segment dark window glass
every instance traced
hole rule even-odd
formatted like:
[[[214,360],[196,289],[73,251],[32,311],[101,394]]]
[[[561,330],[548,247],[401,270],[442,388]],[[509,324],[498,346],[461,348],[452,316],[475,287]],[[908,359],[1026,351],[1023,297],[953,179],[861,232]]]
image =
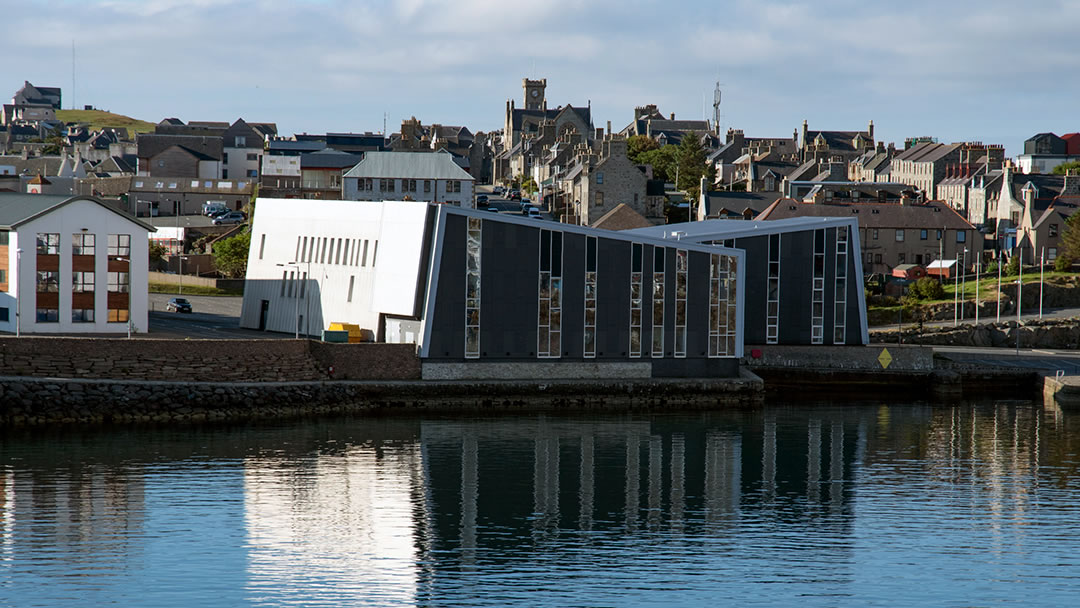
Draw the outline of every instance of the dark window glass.
[[[540,233],[540,272],[547,272],[551,270],[551,249],[550,232],[545,230]]]
[[[632,272],[642,272],[642,258],[643,254],[642,249],[642,245],[635,242],[632,246]]]

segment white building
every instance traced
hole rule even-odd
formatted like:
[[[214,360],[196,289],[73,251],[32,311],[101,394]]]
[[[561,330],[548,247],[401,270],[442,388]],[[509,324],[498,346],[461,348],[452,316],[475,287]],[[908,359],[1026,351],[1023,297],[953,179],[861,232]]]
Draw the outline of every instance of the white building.
[[[146,331],[148,303],[148,235],[154,228],[119,212],[92,197],[25,194],[0,194],[0,331],[15,333],[115,333]]]
[[[258,211],[252,232],[240,325],[244,327],[317,336],[333,322],[355,323],[364,328],[380,328],[380,314],[414,317],[428,208],[427,203],[395,202],[358,205],[354,202],[328,200],[304,206],[299,222],[297,200],[258,198],[256,205]],[[384,338],[389,342],[415,342],[419,322],[403,320],[385,325],[392,328]],[[395,207],[391,213],[384,213],[388,205]]]
[[[389,200],[408,200],[445,203],[468,208],[473,208],[474,178],[455,163],[451,154],[445,151],[427,152],[373,152],[365,153],[363,160],[343,175],[342,198],[348,200],[382,201]]]

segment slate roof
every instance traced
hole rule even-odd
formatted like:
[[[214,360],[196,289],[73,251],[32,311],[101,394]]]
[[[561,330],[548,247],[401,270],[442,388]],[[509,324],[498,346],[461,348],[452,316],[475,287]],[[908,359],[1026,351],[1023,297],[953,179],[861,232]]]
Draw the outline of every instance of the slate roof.
[[[524,117],[534,117],[542,120],[547,119],[553,120],[565,109],[576,113],[583,121],[587,125],[592,125],[591,107],[576,107],[568,105],[553,109],[541,110],[521,109],[515,108],[512,112],[511,120],[512,122],[512,128],[515,132],[520,130]]]
[[[385,178],[430,179],[473,181],[474,178],[462,169],[451,154],[443,152],[367,152],[361,161],[343,176],[353,178]]]
[[[592,223],[592,228],[600,228],[610,230],[627,230],[648,227],[654,225],[643,216],[631,207],[623,203],[621,203]]]
[[[1039,201],[1049,201],[1060,195],[1064,187],[1064,176],[1049,174],[1020,174],[1012,173],[1012,197],[1018,201],[1024,202],[1023,189],[1029,184],[1036,188],[1036,201],[1037,209]]]
[[[808,130],[806,140],[802,145],[807,146],[812,142],[820,135],[824,138],[830,150],[839,151],[858,151],[859,149],[854,147],[853,143],[856,136],[861,135],[863,139],[870,143],[873,140],[868,131],[814,131]]]
[[[98,204],[104,209],[146,229],[151,232],[157,231],[154,227],[126,214],[120,212],[93,197],[83,196],[32,194],[0,193],[0,229],[9,230],[14,230],[21,224],[56,210],[72,202],[79,200],[86,200]]]
[[[943,228],[957,230],[975,230],[974,226],[968,222],[947,204],[941,201],[933,201],[925,203],[877,203],[873,202],[843,203],[806,203],[787,198],[778,200],[755,219],[760,220],[772,220],[802,217],[857,217],[860,225],[864,227],[899,228]]]
[[[301,169],[342,169],[355,166],[361,160],[362,156],[328,148],[324,150],[307,154],[301,155]]]
[[[719,213],[722,209],[734,213],[741,214],[748,208],[752,210],[755,216],[765,210],[781,196],[779,192],[741,192],[711,191],[705,193],[705,205],[706,215],[713,215]]]
[[[903,161],[924,162],[936,162],[959,148],[964,144],[946,144],[934,142],[922,142],[895,156],[894,159]]]
[[[20,155],[9,155],[7,156],[0,156],[0,165],[14,166],[16,174],[22,175],[29,174],[56,175],[62,162],[62,158],[58,156],[51,156],[33,157],[25,159]]]
[[[201,158],[221,161],[223,154],[223,142],[220,136],[214,137],[183,135],[169,135],[153,133],[155,134],[142,134],[137,137],[138,158],[151,158],[173,146],[179,146]]]
[[[300,141],[284,140],[270,140],[266,145],[267,153],[272,154],[275,152],[292,152],[298,154],[305,152],[315,152],[325,149],[327,146],[325,141],[311,140]]]

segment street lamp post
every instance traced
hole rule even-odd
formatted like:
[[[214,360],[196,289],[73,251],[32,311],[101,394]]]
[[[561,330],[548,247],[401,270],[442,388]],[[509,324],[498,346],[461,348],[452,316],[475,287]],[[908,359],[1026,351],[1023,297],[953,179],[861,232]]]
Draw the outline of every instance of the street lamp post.
[[[178,258],[178,277],[179,281],[178,286],[178,294],[182,296],[182,288],[183,266],[183,261],[187,259],[187,256],[179,255]]]
[[[982,255],[980,254],[977,259],[975,268],[976,270],[976,286],[975,309],[975,324],[977,327],[979,323],[980,293],[980,274]]]
[[[20,310],[22,306],[23,295],[17,284],[16,287],[16,308],[15,312],[16,318],[16,337],[21,337],[21,317]],[[17,248],[16,251],[17,256],[16,265],[16,270],[15,274],[17,282],[22,282],[21,269],[21,256],[23,252],[23,248]]]
[[[295,302],[294,333],[294,338],[299,340],[299,290],[298,288],[294,291],[290,290],[294,298]],[[299,267],[298,262],[294,261],[284,263],[279,263],[275,266],[283,267],[290,266],[295,268],[296,275],[299,275]]]
[[[962,287],[961,291],[965,296],[964,300],[966,301],[966,265],[967,261],[966,257],[969,250],[965,247],[963,250],[963,263],[960,270],[963,274],[962,281]],[[961,308],[960,316],[960,320],[964,320],[965,316],[964,312]]]

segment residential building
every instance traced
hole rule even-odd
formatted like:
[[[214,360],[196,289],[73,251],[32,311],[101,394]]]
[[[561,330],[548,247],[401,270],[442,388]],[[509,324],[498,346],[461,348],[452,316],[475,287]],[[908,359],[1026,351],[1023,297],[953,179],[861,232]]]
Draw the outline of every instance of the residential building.
[[[1007,167],[1001,180],[1001,189],[998,200],[995,235],[999,249],[1012,255],[1018,246],[1024,263],[1034,263],[1042,258],[1045,251],[1048,260],[1055,260],[1061,248],[1066,219],[1072,215],[1080,204],[1080,174],[1064,175],[1018,174]]]
[[[240,325],[252,329],[316,335],[331,322],[353,323],[372,332],[378,341],[416,344],[424,378],[732,377],[738,375],[742,345],[744,253],[720,246],[662,240],[643,235],[559,224],[444,205],[394,201],[359,204],[342,201],[312,201],[302,207],[287,199],[258,199]]]
[[[661,145],[678,145],[686,133],[696,133],[699,137],[712,134],[713,126],[706,120],[676,120],[674,112],[667,117],[660,113],[656,104],[650,104],[634,108],[634,120],[618,133],[624,137],[639,136],[646,136],[655,140]]]
[[[603,139],[596,154],[587,144],[579,144],[575,162],[561,179],[567,198],[571,203],[566,210],[562,221],[582,225],[590,225],[620,204],[625,203],[638,213],[653,222],[660,223],[664,221],[663,196],[648,196],[647,191],[648,178],[642,168],[630,161],[627,155],[627,138],[617,135],[611,135]]]
[[[1004,161],[1004,146],[977,142],[945,144],[934,142],[921,142],[898,154],[892,160],[888,181],[910,185],[924,192],[928,199],[935,200],[941,198],[937,191],[937,185],[943,180],[953,174],[962,171],[969,175],[979,168],[1000,168]]]
[[[1052,132],[1036,134],[1024,142],[1024,153],[1017,158],[1017,165],[1020,172],[1025,174],[1038,173],[1050,174],[1056,166],[1066,163],[1080,161],[1080,133],[1072,133],[1059,137]]]
[[[864,131],[822,131],[809,129],[808,121],[804,120],[801,132],[800,146],[798,152],[800,164],[813,160],[820,160],[832,158],[839,158],[845,163],[875,148],[873,120],[869,121],[868,129]]]
[[[970,267],[983,249],[983,235],[948,205],[940,201],[918,202],[905,196],[900,203],[856,202],[804,202],[792,199],[780,199],[757,217],[754,221],[800,218],[850,218],[856,220],[863,259],[861,266],[864,273],[888,273],[897,265],[913,263],[925,266],[932,261],[942,259],[960,259],[963,266]],[[964,262],[965,249],[968,257]]]
[[[246,123],[243,119],[238,119],[223,132],[222,179],[251,179],[258,180],[261,161],[264,149],[264,134]]]
[[[302,173],[301,168],[301,159],[303,155],[321,151],[327,147],[325,141],[319,140],[300,141],[288,139],[273,139],[267,142],[260,172],[260,194],[268,198],[299,198],[301,194]]]
[[[894,145],[890,143],[887,147],[883,142],[877,142],[876,148],[865,152],[851,161],[848,166],[848,179],[852,181],[875,182],[875,183],[888,182],[892,158],[896,153]]]
[[[118,333],[146,331],[148,302],[148,235],[154,228],[106,205],[101,200],[85,196],[54,196],[43,194],[0,194],[0,330],[12,333]]]
[[[354,166],[362,159],[362,155],[344,152],[332,148],[328,148],[323,150],[301,156],[300,160],[301,170],[301,198],[314,199],[342,199],[343,174]]]
[[[587,141],[592,141],[595,137],[590,105],[585,107],[563,106],[553,109],[547,108],[546,93],[546,79],[536,80],[523,79],[524,108],[516,108],[514,100],[507,100],[503,131],[501,140],[502,148],[495,153],[494,162],[493,179],[507,182],[517,176],[512,173],[512,167],[520,165],[520,161],[515,161],[515,157],[521,154],[522,149],[520,145],[523,139],[535,138],[539,135],[541,124],[546,121],[552,121],[554,125],[554,134],[556,138],[569,134],[580,134]]]
[[[800,217],[771,221],[736,221],[714,220],[666,225],[627,231],[631,235],[653,236],[681,246],[690,243],[732,248],[745,253],[743,336],[746,344],[755,345],[866,345],[869,341],[863,281],[862,248],[857,217]]]
[[[258,180],[252,179],[226,180],[220,179],[201,179],[154,177],[135,177],[130,179],[130,187],[127,200],[129,212],[137,216],[196,215],[202,213],[205,203],[220,203],[232,210],[242,210],[250,201]]]
[[[711,191],[702,190],[694,214],[694,220],[701,221],[712,219],[726,219],[751,220],[766,209],[781,196],[779,192]]]
[[[360,162],[346,172],[343,177],[342,198],[346,200],[382,201],[387,200],[407,200],[442,203],[469,208],[473,207],[474,179],[457,164],[450,153],[446,151],[432,152],[367,152]]]
[[[138,175],[147,177],[221,179],[223,167],[223,139],[219,136],[171,135],[155,134],[139,134],[136,139],[137,151]]]

